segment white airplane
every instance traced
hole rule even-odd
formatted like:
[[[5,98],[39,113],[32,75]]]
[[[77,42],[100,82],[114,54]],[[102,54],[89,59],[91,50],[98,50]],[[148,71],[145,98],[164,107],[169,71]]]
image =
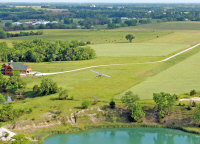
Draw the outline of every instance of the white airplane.
[[[90,71],[98,74],[97,77],[103,77],[101,76],[111,77],[111,76],[97,72],[93,70],[90,70]]]

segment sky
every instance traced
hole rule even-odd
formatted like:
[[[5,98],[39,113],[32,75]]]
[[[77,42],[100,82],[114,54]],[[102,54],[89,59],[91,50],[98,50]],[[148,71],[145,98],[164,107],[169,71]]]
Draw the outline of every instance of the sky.
[[[39,2],[60,2],[77,3],[200,3],[200,0],[32,0],[34,1],[30,0],[0,0],[0,2],[36,2],[34,3]]]

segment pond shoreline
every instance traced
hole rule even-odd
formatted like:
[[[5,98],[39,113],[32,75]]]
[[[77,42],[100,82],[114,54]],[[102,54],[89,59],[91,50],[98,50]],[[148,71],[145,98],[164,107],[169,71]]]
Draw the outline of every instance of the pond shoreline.
[[[156,124],[103,124],[99,125],[87,125],[83,127],[73,127],[69,129],[69,131],[62,130],[50,131],[49,130],[49,134],[46,134],[46,135],[42,137],[41,141],[38,142],[41,144],[43,143],[45,139],[54,135],[61,134],[72,134],[87,130],[91,129],[95,129],[97,128],[99,129],[114,128],[112,129],[117,128],[162,128],[178,130],[188,133],[200,135],[200,131],[190,130],[186,129],[189,128],[198,128],[196,127],[189,127],[185,128],[180,126],[164,125]]]

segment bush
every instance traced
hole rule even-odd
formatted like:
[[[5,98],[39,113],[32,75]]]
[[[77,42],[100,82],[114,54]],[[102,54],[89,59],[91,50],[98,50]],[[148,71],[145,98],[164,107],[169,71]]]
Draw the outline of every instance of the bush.
[[[82,107],[83,109],[87,109],[89,107],[90,103],[89,101],[83,101],[82,103]]]
[[[193,95],[197,94],[196,90],[191,90],[190,92],[190,96],[195,96]]]
[[[0,104],[6,102],[6,101],[5,97],[1,94],[0,95]]]
[[[37,94],[39,90],[39,86],[38,85],[34,85],[33,90],[34,93]]]
[[[68,94],[68,90],[64,89],[66,90],[61,91],[59,94],[59,99],[62,100],[67,100],[69,96]]]
[[[19,134],[14,136],[11,138],[16,139],[10,143],[12,144],[29,144],[30,143],[29,139],[26,138],[25,135],[21,134]]]
[[[93,100],[92,105],[96,105],[98,102],[98,97],[93,97]]]
[[[59,90],[57,84],[58,83],[53,82],[53,80],[46,78],[44,79],[43,79],[40,86],[38,91],[38,95],[43,96],[53,94],[58,92]]]
[[[115,107],[116,105],[114,100],[111,100],[110,104],[109,104],[111,109],[115,109]]]
[[[190,105],[185,109],[189,110],[192,110],[192,107]]]
[[[195,101],[193,101],[191,105],[192,107],[196,107],[197,105]]]

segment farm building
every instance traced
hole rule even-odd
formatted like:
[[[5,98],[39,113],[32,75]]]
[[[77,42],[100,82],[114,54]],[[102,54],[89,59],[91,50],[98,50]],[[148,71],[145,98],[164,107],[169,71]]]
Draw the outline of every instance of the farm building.
[[[31,72],[32,70],[32,68],[28,66],[24,63],[20,63],[14,62],[11,61],[11,62],[6,63],[2,65],[1,69],[1,73],[5,75],[10,75],[13,70],[17,70],[21,73],[19,74],[27,74]]]

